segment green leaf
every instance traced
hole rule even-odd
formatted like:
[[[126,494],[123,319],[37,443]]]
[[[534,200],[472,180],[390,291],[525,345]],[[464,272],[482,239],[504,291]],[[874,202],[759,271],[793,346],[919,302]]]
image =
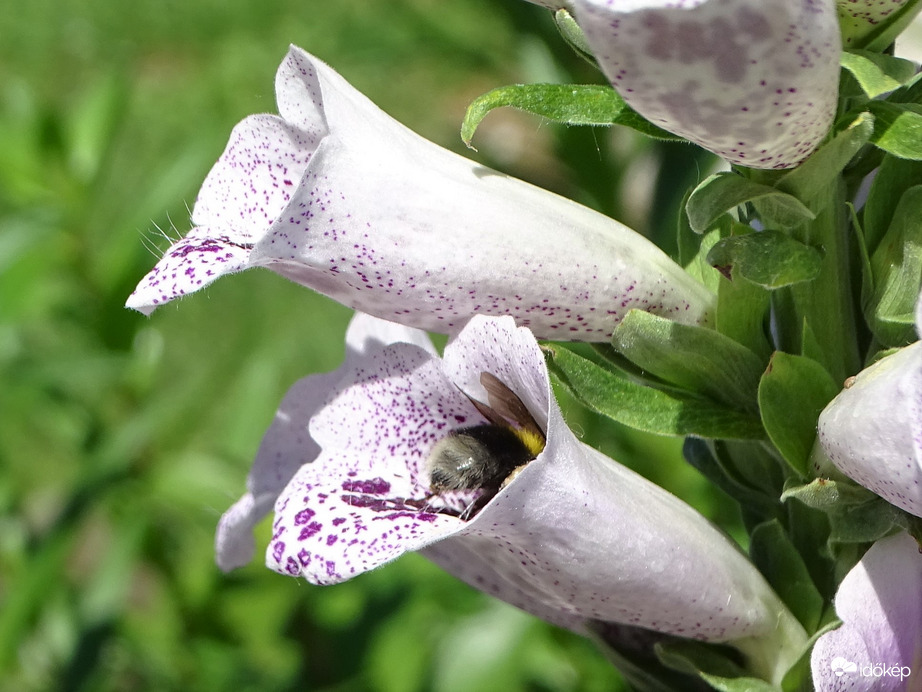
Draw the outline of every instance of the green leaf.
[[[651,632],[649,637],[641,637],[645,642],[639,645],[633,628],[596,620],[588,620],[586,626],[592,639],[611,664],[615,667],[631,690],[638,692],[675,692],[675,690],[687,689],[695,682],[695,678],[667,667],[657,658],[652,642],[678,640],[670,635]]]
[[[919,72],[902,87],[889,95],[886,100],[892,103],[919,103],[922,98],[922,72]]]
[[[764,434],[758,421],[755,417],[701,398],[651,388],[620,376],[558,345],[547,345],[543,348],[551,356],[550,370],[578,400],[591,409],[616,421],[635,429],[662,435],[734,439],[761,439]]]
[[[774,187],[754,182],[732,172],[721,172],[711,176],[701,183],[690,196],[686,209],[691,227],[696,233],[701,233],[710,228],[721,215],[745,203],[758,201],[766,224],[783,228],[789,228],[814,218],[814,213],[797,198]]]
[[[469,146],[478,125],[491,110],[501,107],[511,107],[569,125],[585,125],[606,126],[617,124],[630,127],[646,135],[660,139],[676,140],[680,138],[651,124],[631,109],[621,97],[610,86],[595,85],[527,84],[505,86],[489,91],[473,101],[467,109],[461,129],[462,140]]]
[[[861,50],[850,50],[842,53],[840,60],[842,66],[852,74],[865,93],[870,98],[875,98],[885,93],[895,90],[911,79],[915,73],[915,67],[912,61],[876,52]]]
[[[922,160],[922,115],[919,111],[920,107],[915,104],[899,104],[882,101],[874,101],[867,104],[868,109],[875,116],[874,129],[871,141],[879,148],[901,158]]]
[[[899,510],[881,498],[875,497],[861,504],[844,506],[841,510],[834,513],[832,523],[832,529],[829,542],[846,544],[855,543],[871,543],[892,533],[900,524]]]
[[[554,19],[559,31],[561,35],[574,50],[580,55],[588,59],[592,59],[593,52],[586,39],[585,35],[569,11],[566,9],[561,8],[554,13]]]
[[[812,650],[817,640],[823,635],[841,625],[841,621],[835,620],[831,622],[824,622],[823,626],[813,633],[799,658],[783,677],[781,688],[783,692],[813,692],[811,658]],[[824,620],[830,617],[829,613],[831,609],[827,609],[824,615]]]
[[[820,343],[817,334],[805,317],[803,320],[801,332],[800,354],[817,362],[822,362],[825,355],[823,347]]]
[[[796,499],[807,506],[816,509],[827,511],[833,508],[844,508],[848,506],[862,504],[875,498],[874,494],[860,486],[848,481],[842,482],[827,478],[816,478],[806,484],[792,483],[786,486],[780,498],[782,502],[791,498]]]
[[[777,692],[777,688],[761,679],[748,677],[740,678],[725,678],[718,676],[702,673],[701,676],[709,685],[720,692]]]
[[[802,558],[777,520],[773,520],[762,524],[752,531],[749,552],[753,562],[763,574],[778,595],[808,632],[814,631],[819,624],[824,609],[824,599],[816,587]]]
[[[612,342],[614,347],[634,363],[663,380],[691,392],[737,408],[753,410],[759,381],[763,368],[763,362],[745,347],[720,333],[707,328],[680,324],[639,310],[631,310],[614,331]]]
[[[782,232],[768,230],[725,238],[714,245],[707,257],[709,263],[718,268],[731,268],[737,270],[740,276],[757,285],[770,290],[814,279],[821,270],[823,257],[819,251],[803,244]]]
[[[896,208],[903,195],[909,188],[922,183],[922,162],[898,157],[887,154],[883,159],[871,186],[863,212],[863,228],[868,252],[872,254],[891,225]]]
[[[763,476],[769,478],[772,474],[771,464],[760,464],[765,460],[754,455],[745,459],[746,465],[743,470],[735,463],[737,455],[731,454],[724,443],[712,444],[699,439],[687,438],[683,446],[683,456],[688,463],[716,486],[738,502],[743,510],[745,521],[754,516],[756,525],[776,516],[779,508],[771,482],[760,483],[754,476]],[[757,443],[738,443],[742,445],[754,445]]]
[[[721,217],[712,229],[703,234],[695,233],[689,225],[687,215],[678,213],[677,243],[680,263],[690,275],[697,279],[713,292],[717,292],[720,285],[720,273],[707,263],[706,258],[711,247],[723,236],[729,234],[732,221],[728,215]],[[687,202],[687,194],[682,206]]]
[[[771,346],[767,338],[767,321],[770,302],[770,293],[753,282],[743,279],[739,274],[738,267],[731,270],[729,279],[719,272],[720,280],[717,291],[718,295],[718,304],[715,324],[717,331],[742,344],[763,360],[767,360],[771,352]]]
[[[798,166],[783,175],[774,184],[777,189],[791,194],[808,204],[814,213],[818,213],[823,205],[829,202],[829,197],[822,194],[850,162],[858,152],[870,139],[874,131],[874,117],[866,112],[858,115],[847,127],[836,133],[834,137],[819,148],[808,158]]]
[[[871,329],[880,342],[887,346],[901,346],[915,340],[915,306],[922,284],[922,184],[906,190],[895,209],[890,227],[871,257],[874,290],[866,310]]]
[[[810,455],[816,436],[816,424],[820,412],[839,392],[840,388],[823,366],[809,358],[776,351],[758,386],[758,398],[763,424],[770,438],[786,461],[794,470],[803,475],[807,473]]]
[[[665,665],[687,674],[697,674],[714,688],[723,692],[777,692],[776,688],[763,680],[744,676],[745,672],[733,659],[733,655],[726,650],[712,644],[686,640],[659,644],[656,648],[658,655]]]

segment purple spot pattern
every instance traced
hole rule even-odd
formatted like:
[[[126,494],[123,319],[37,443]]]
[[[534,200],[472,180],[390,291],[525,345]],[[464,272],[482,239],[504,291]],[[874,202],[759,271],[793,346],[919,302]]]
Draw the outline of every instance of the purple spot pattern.
[[[437,254],[427,226],[421,226],[416,238],[409,236],[402,211],[388,218],[361,216],[367,205],[349,203],[348,197],[336,192],[335,184],[310,171],[288,211],[297,212],[275,227],[259,250],[281,264],[274,269],[356,309],[387,319],[442,333],[457,331],[472,314],[512,315],[520,325],[533,329],[538,335],[559,340],[605,340],[629,309],[640,309],[683,322],[697,322],[701,317],[700,309],[683,296],[683,287],[651,268],[629,267],[616,246],[606,253],[604,240],[594,249],[577,247],[581,239],[574,238],[569,250],[535,235],[527,246],[485,247],[483,236],[462,229],[440,238]],[[606,255],[606,265],[586,260]]]
[[[313,584],[335,583],[375,567],[457,530],[464,523],[454,514],[438,513],[447,504],[441,497],[430,498],[424,463],[431,446],[461,420],[478,417],[474,408],[442,371],[439,359],[411,344],[397,344],[370,353],[344,374],[332,398],[311,421],[310,434],[323,450],[314,462],[303,466],[281,494],[277,503],[273,537],[268,552],[270,566],[279,572],[308,578]]]
[[[625,598],[616,580],[607,588],[592,588],[587,585],[586,575],[560,559],[560,551],[548,551],[547,528],[536,522],[526,528],[496,523],[487,525],[471,524],[461,535],[449,539],[443,550],[451,551],[457,543],[466,543],[470,552],[490,557],[491,570],[479,562],[469,576],[476,575],[476,580],[464,579],[478,588],[505,600],[510,591],[510,583],[519,587],[512,590],[513,604],[533,612],[535,604],[555,603],[557,612],[552,622],[570,618],[611,621],[704,641],[725,641],[757,632],[759,628],[739,615],[714,606],[715,599],[709,598],[701,605],[682,596],[690,592],[689,588],[665,588],[660,604],[650,598],[659,588],[653,583],[646,589],[648,598]],[[521,505],[532,500],[517,496],[514,492],[496,498],[495,511],[502,512],[505,506]],[[665,605],[669,595],[673,603]],[[514,508],[511,513],[522,514]]]
[[[813,151],[830,128],[835,110],[839,64],[840,38],[837,17],[831,3],[820,5],[810,0],[792,0],[774,4],[769,12],[760,0],[674,2],[665,8],[620,12],[614,0],[574,0],[576,15],[608,79],[626,101],[649,120],[704,147],[731,162],[754,168],[786,168],[796,165]]]
[[[127,305],[148,313],[161,304],[199,289],[220,277],[246,268],[250,252],[250,246],[238,243],[208,227],[200,227],[194,229],[184,238],[168,249],[161,260],[142,280],[127,301]]]
[[[582,206],[484,168],[420,138],[381,112],[327,67],[294,48],[280,67],[277,84],[280,109],[289,123],[276,116],[251,116],[236,128],[227,149],[204,184],[192,218],[197,224],[210,223],[208,232],[253,251],[221,274],[259,264],[362,312],[431,331],[454,333],[474,314],[509,315],[541,337],[562,340],[606,340],[629,309],[643,309],[687,324],[707,321],[714,297],[650,242],[625,227]],[[205,284],[197,281],[175,286],[160,279],[169,268],[156,267],[129,303],[134,307],[154,306]]]
[[[850,478],[893,504],[917,516],[922,516],[922,345],[918,342],[880,360],[859,374],[853,385],[839,394],[820,415],[818,426],[818,440],[832,463]]]
[[[274,115],[254,115],[244,120],[234,128],[225,151],[207,176],[199,193],[192,216],[193,224],[227,227],[243,240],[256,241],[263,236],[285,208],[298,185],[321,138],[318,133],[300,130]]]
[[[310,432],[323,451],[314,463],[304,465],[279,498],[267,562],[271,568],[321,584],[339,582],[391,560],[410,550],[420,550],[472,585],[550,621],[580,631],[586,618],[622,622],[696,638],[718,641],[757,634],[764,627],[774,627],[777,616],[758,589],[761,578],[744,557],[702,518],[678,500],[576,440],[550,397],[548,376],[540,349],[528,330],[515,327],[512,318],[475,317],[446,348],[443,361],[415,345],[394,344],[353,361],[329,402],[311,421]],[[478,380],[485,364],[520,396],[538,421],[547,425],[548,447],[478,514],[468,521],[440,511],[441,497],[428,495],[423,462],[432,444],[461,419],[476,420],[476,411],[459,389],[480,397]],[[712,559],[716,567],[701,559],[716,543],[726,551]],[[598,535],[586,536],[587,525],[599,529]],[[674,579],[673,569],[686,572],[685,578]],[[741,577],[734,560],[746,566]]]
[[[502,320],[475,319],[445,351],[444,370],[454,382],[471,382],[489,361],[491,371],[514,389],[548,432],[548,449],[458,533],[425,548],[425,554],[471,585],[559,625],[579,630],[586,619],[613,621],[709,641],[721,641],[751,634],[774,624],[774,614],[765,612],[745,570],[760,580],[756,572],[705,520],[664,492],[630,474],[614,473],[615,463],[577,442],[562,420],[551,395],[539,348],[527,333]],[[684,567],[673,562],[693,564],[710,578],[696,580],[693,586],[677,586],[674,577],[660,578],[656,573]],[[701,540],[724,549],[742,565],[725,564],[722,556],[715,567],[700,558]],[[593,539],[582,540],[587,527],[599,532]],[[727,595],[733,593],[733,607],[727,605]],[[632,547],[632,541],[640,541],[644,547]],[[586,475],[586,483],[579,482],[584,468]],[[607,557],[596,560],[600,550]],[[617,527],[610,533],[604,525]]]
[[[840,0],[837,4],[838,10],[842,17],[844,43],[847,47],[856,38],[864,35],[871,31],[879,24],[895,11],[899,9],[905,4],[907,0]]]

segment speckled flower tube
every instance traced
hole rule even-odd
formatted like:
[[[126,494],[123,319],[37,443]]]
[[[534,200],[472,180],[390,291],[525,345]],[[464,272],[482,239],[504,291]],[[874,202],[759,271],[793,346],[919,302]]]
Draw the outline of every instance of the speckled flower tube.
[[[339,583],[417,549],[473,586],[557,624],[582,632],[588,621],[611,621],[701,640],[733,643],[749,656],[753,668],[772,680],[797,656],[806,639],[804,632],[742,552],[698,513],[672,495],[580,441],[567,426],[552,395],[544,358],[533,335],[509,319],[476,316],[446,347],[443,358],[415,342],[365,348],[361,357],[346,363],[324,403],[309,420],[296,414],[300,397],[309,397],[308,388],[296,384],[263,442],[261,457],[278,459],[253,472],[274,474],[283,466],[293,476],[278,497],[267,564],[275,570],[319,584]],[[486,422],[468,397],[485,403],[488,399],[479,379],[483,371],[494,375],[517,395],[546,435],[546,448],[476,512],[469,509],[481,490],[433,493],[426,463],[431,449],[452,430]],[[222,547],[239,544],[233,533],[250,529],[248,522],[227,522],[219,542],[219,561],[227,567],[247,561],[249,553],[221,554]],[[320,450],[310,464],[300,452],[307,433]],[[316,409],[309,401],[301,413]]]
[[[861,44],[864,39],[878,30],[880,26],[888,21],[907,4],[907,0],[837,0],[836,4],[839,16],[843,44],[846,48],[851,47],[855,44]],[[920,11],[916,9],[914,13]]]
[[[426,141],[382,112],[327,65],[293,46],[279,69],[275,85],[280,116],[255,114],[236,126],[226,150],[205,180],[192,214],[193,230],[169,249],[128,300],[128,306],[147,313],[166,302],[199,289],[223,275],[253,267],[265,267],[360,311],[418,328],[452,334],[474,314],[510,315],[544,339],[606,341],[621,318],[634,307],[687,323],[707,323],[715,299],[712,294],[648,240],[614,220],[558,196],[475,163]]]
[[[821,636],[812,650],[811,661],[814,689],[818,692],[901,692],[919,689],[919,679],[922,673],[922,601],[919,597],[922,586],[922,556],[917,542],[906,533],[899,533],[876,542],[841,582],[835,598],[835,610],[842,623],[840,627]]]
[[[832,123],[836,106],[841,42],[834,0],[570,0],[571,7],[603,72],[622,97],[646,119],[713,152],[732,163],[753,168],[768,169],[793,167],[809,155],[826,135]]]
[[[844,474],[896,506],[922,518],[922,342],[916,342],[885,357],[858,373],[854,380],[833,399],[821,413],[818,423],[818,441],[829,460]],[[922,334],[922,299],[916,305],[916,329]]]

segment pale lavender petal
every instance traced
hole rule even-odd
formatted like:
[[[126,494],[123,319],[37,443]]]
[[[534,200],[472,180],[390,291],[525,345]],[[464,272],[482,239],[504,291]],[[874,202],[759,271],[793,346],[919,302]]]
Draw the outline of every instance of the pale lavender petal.
[[[323,450],[314,463],[303,466],[279,497],[276,507],[275,532],[267,553],[267,565],[283,573],[302,575],[317,584],[335,583],[382,564],[460,529],[462,522],[454,515],[436,513],[441,504],[430,501],[424,466],[426,452],[451,428],[482,420],[474,407],[441,372],[438,360],[424,350],[410,344],[396,344],[367,355],[337,395],[311,420],[310,433]]]
[[[534,417],[546,426],[547,446],[461,530],[434,546],[439,563],[450,567],[462,562],[460,577],[545,618],[571,628],[582,619],[615,622],[706,641],[735,642],[770,679],[777,680],[799,655],[806,638],[803,630],[737,546],[685,503],[594,449],[579,442],[566,423],[552,395],[543,356],[533,336],[508,318],[475,317],[445,349],[444,370],[470,393],[479,394],[475,381],[484,369],[498,377],[522,399]],[[454,549],[461,555],[481,554],[488,565],[481,569],[449,556]],[[750,651],[746,642],[758,642]]]
[[[915,314],[915,322],[916,332],[919,337],[922,338],[922,296],[916,301]]]
[[[821,413],[818,423],[818,440],[829,460],[843,473],[893,504],[917,516],[922,516],[922,343],[917,342],[882,359],[859,373],[849,387],[843,389]]]
[[[344,474],[338,478],[328,475],[333,460],[320,456],[314,464],[303,467],[280,496],[276,506],[275,530],[266,555],[267,566],[283,574],[302,576],[315,585],[338,583],[390,561],[410,550],[418,549],[455,531],[459,520],[454,517],[425,510],[425,497],[413,497],[392,483],[394,475],[392,470],[357,470],[344,465],[335,469]]]
[[[684,323],[700,323],[709,319],[711,299],[706,290],[646,239],[613,221],[552,194],[482,167],[422,140],[414,141],[412,149],[368,151],[331,137],[323,141],[286,213],[254,250],[254,261],[355,309],[431,331],[455,334],[473,314],[512,315],[519,324],[530,327],[539,337],[560,340],[605,340],[628,311],[637,308]]]
[[[756,670],[776,681],[804,645],[805,633],[738,548],[691,508],[653,484],[575,439],[551,396],[544,358],[532,335],[509,318],[475,317],[446,348],[446,361],[410,344],[396,344],[355,359],[355,371],[340,382],[337,393],[311,421],[310,434],[323,450],[313,464],[304,465],[279,497],[267,564],[274,569],[321,584],[339,582],[413,550],[428,549],[431,556],[465,580],[555,623],[578,630],[587,619],[618,622],[707,641],[731,641],[753,659]],[[431,495],[425,465],[430,449],[452,429],[483,421],[461,389],[482,399],[478,375],[485,371],[495,375],[520,396],[538,422],[547,422],[547,447],[471,519],[460,511],[477,496],[474,490],[463,499]]]
[[[128,299],[125,305],[148,315],[161,304],[193,292],[211,283],[221,276],[247,268],[252,246],[235,240],[220,230],[210,227],[199,227],[193,229],[182,239],[169,248],[154,268],[142,280]]]
[[[341,377],[339,372],[308,376],[298,381],[286,394],[269,429],[265,435],[247,480],[248,492],[223,515],[219,523],[216,536],[216,561],[223,571],[228,571],[249,563],[253,556],[254,548],[252,530],[261,519],[272,510],[279,494],[301,467],[314,461],[321,450],[309,434],[308,425],[311,418],[328,398]]]
[[[922,558],[918,543],[907,534],[901,533],[876,542],[841,582],[835,600],[836,613],[843,622],[841,627],[825,634],[816,642],[811,658],[814,684],[817,692],[828,692],[844,690],[892,692],[918,688],[912,684],[922,673],[922,600],[918,597],[922,589]]]
[[[663,0],[573,0],[576,17],[604,73],[622,97],[648,120],[707,148],[730,162],[754,168],[787,168],[795,165],[811,153],[828,132],[835,114],[841,45],[837,16],[831,3],[808,0],[784,0],[767,4],[762,0],[686,0],[679,2]]]
[[[719,641],[771,635],[782,607],[762,577],[733,544],[696,512],[670,494],[565,433],[562,418],[554,406],[547,448],[481,511],[451,542],[488,539],[504,547],[490,562],[528,596],[566,614],[633,625],[690,638]],[[790,622],[785,624],[795,635],[800,629]]]
[[[230,228],[212,227],[211,232],[252,247],[246,266],[263,266],[365,313],[423,329],[453,334],[474,314],[511,315],[542,338],[606,340],[629,309],[643,309],[684,323],[701,324],[710,321],[715,296],[647,239],[615,221],[558,196],[486,168],[428,142],[386,115],[328,66],[293,46],[278,72],[277,87],[281,117],[256,116],[239,125],[228,148],[206,182],[192,218],[199,223],[218,219]],[[132,299],[131,306],[150,311],[146,292]]]
[[[248,491],[224,513],[218,523],[215,540],[215,557],[219,568],[227,572],[250,563],[255,551],[255,540],[252,532],[262,518],[272,510],[276,497],[268,492],[257,497]]]
[[[253,527],[273,508],[280,493],[303,465],[312,463],[320,452],[320,447],[311,436],[308,427],[310,419],[335,395],[345,377],[350,384],[356,359],[395,343],[411,343],[434,355],[434,348],[425,333],[359,313],[351,320],[346,336],[346,355],[343,365],[334,372],[306,377],[295,383],[286,394],[272,423],[265,435],[247,480],[248,492],[221,517],[216,534],[216,560],[221,569],[228,571],[249,563],[254,553]]]
[[[277,104],[281,118],[291,125],[304,131],[312,142],[319,143],[329,132],[323,104],[322,88],[319,77],[311,61],[306,53],[295,46],[291,45],[276,74],[275,85]]]
[[[541,429],[547,429],[549,405],[552,397],[549,378],[543,355],[532,333],[524,328],[516,328],[513,320],[508,318],[490,318],[475,316],[461,333],[447,344],[444,353],[443,368],[448,377],[468,394],[479,401],[488,402],[488,397],[480,382],[481,373],[488,372],[495,376],[514,392],[524,403]]]
[[[428,335],[424,331],[393,322],[380,319],[357,311],[351,320],[346,333],[346,359],[343,367],[343,371],[350,367],[356,358],[388,345],[399,343],[412,344],[435,356],[437,352]]]
[[[504,548],[490,539],[469,538],[465,540],[448,540],[436,542],[422,549],[421,554],[453,575],[478,590],[488,594],[553,624],[585,635],[585,618],[553,608],[534,598],[534,594],[508,579],[501,570],[502,561],[494,559]]]
[[[237,242],[256,242],[265,234],[289,201],[292,193],[297,188],[320,139],[316,134],[298,128],[273,115],[255,115],[247,118],[234,128],[226,149],[206,178],[199,193],[192,216],[194,225],[218,227]]]

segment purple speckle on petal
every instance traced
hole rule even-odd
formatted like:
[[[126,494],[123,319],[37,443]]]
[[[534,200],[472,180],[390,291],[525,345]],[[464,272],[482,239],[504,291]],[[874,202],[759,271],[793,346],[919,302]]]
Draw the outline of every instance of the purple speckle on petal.
[[[296,514],[294,518],[294,522],[296,526],[300,526],[305,524],[309,521],[315,516],[315,512],[309,508],[305,508]]]
[[[366,494],[384,494],[390,491],[390,483],[381,478],[374,478],[374,479],[362,481],[345,481],[342,485],[343,490],[347,492],[354,492]]]
[[[313,522],[304,528],[303,528],[298,538],[300,540],[304,540],[313,536],[319,532],[322,528],[322,524],[317,522]]]

